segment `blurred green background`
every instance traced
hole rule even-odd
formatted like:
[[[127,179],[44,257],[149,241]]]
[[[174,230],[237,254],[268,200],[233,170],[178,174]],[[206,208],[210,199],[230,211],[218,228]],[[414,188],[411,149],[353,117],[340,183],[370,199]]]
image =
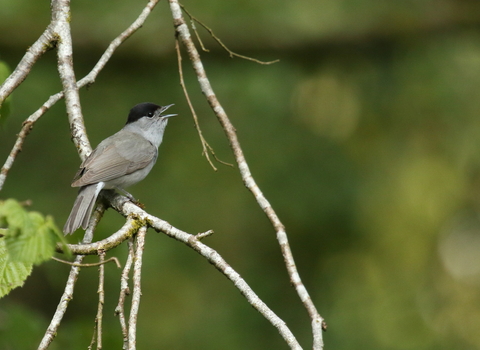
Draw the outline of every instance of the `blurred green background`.
[[[324,336],[327,349],[480,349],[480,3],[472,0],[375,1],[371,0],[231,1],[184,2],[191,13],[211,27],[233,51],[265,60],[281,59],[269,67],[230,57],[202,31],[198,30],[210,52],[201,55],[215,91],[235,126],[254,177],[285,225],[302,279],[329,327]],[[237,169],[220,165],[215,173],[201,155],[201,147],[178,81],[173,29],[167,2],[160,2],[144,27],[120,48],[92,86],[80,94],[89,137],[94,146],[123,126],[129,109],[138,102],[176,103],[172,110],[180,115],[169,123],[158,163],[147,179],[130,190],[153,213],[191,234],[213,229],[216,234],[205,240],[233,266],[269,306],[288,324],[304,347],[311,348],[310,320],[289,282],[271,226],[242,183]],[[138,339],[139,349],[287,349],[280,336],[209,263],[181,244],[152,231],[147,235]],[[63,100],[36,124],[7,179],[1,198],[32,199],[32,209],[53,215],[62,228],[77,192],[68,186],[80,162],[70,137]],[[0,301],[0,349],[32,349],[38,345],[62,292],[70,268],[52,261],[36,268],[26,284]],[[76,75],[81,79],[93,66],[109,42],[134,20],[147,1],[120,0],[115,2],[72,1],[72,21]],[[0,0],[0,58],[13,68],[49,22],[49,1]],[[37,63],[27,80],[14,92],[11,115],[0,134],[0,163],[4,162],[23,121],[60,88],[54,52],[50,52]],[[97,269],[83,269],[70,307],[51,349],[85,349],[90,342],[96,309]],[[224,135],[203,97],[184,53],[185,78],[206,137],[222,161],[234,162]],[[118,298],[120,270],[109,264],[106,285],[105,348],[121,348],[120,327],[113,314]],[[95,235],[101,239],[122,225],[122,218],[109,210]],[[108,254],[125,259],[125,245]],[[80,231],[70,241],[81,240]]]

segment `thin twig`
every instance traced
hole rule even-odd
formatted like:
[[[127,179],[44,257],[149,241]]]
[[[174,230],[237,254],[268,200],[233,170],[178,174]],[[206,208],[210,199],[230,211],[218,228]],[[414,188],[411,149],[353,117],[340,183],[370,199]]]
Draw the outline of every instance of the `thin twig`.
[[[182,60],[181,54],[179,46],[178,39],[176,39],[175,44],[175,48],[177,53],[178,69],[179,69],[180,83],[186,99],[194,120],[195,127],[197,130],[199,137],[201,141],[203,152],[202,150],[202,155],[204,155],[215,172],[217,169],[212,162],[209,155],[207,147],[207,142],[204,137],[199,124],[197,116],[192,104],[187,90],[184,81],[183,77]]]
[[[228,52],[228,53],[231,58],[238,57],[243,59],[248,60],[261,64],[265,65],[269,65],[281,61],[278,59],[271,61],[263,61],[236,53],[230,50],[214,33],[212,29],[207,26],[202,22],[190,14],[182,4],[179,5],[185,13],[191,18],[192,27],[201,46],[202,50],[207,52],[210,50],[205,49],[196,29],[193,24],[194,20],[196,22],[206,29],[212,37],[224,50]]]
[[[128,333],[124,310],[125,308],[125,304],[126,296],[130,294],[130,290],[128,284],[129,275],[133,260],[134,253],[133,248],[133,237],[128,242],[128,256],[123,270],[121,275],[120,286],[120,291],[119,300],[117,305],[115,309],[115,315],[118,315],[121,327],[123,339],[123,349],[126,350],[128,346]]]
[[[117,48],[143,25],[149,15],[159,0],[150,0],[139,16],[128,28],[112,41],[93,69],[82,79],[77,84],[78,88],[90,85],[94,83],[98,75],[110,59]],[[34,113],[25,121],[15,143],[0,172],[0,190],[3,188],[7,175],[13,164],[18,154],[21,150],[26,137],[31,130],[35,122],[42,116],[55,104],[64,97],[63,91],[53,95]],[[48,36],[44,33],[36,42],[18,65],[16,71],[28,73],[33,65],[41,55],[32,55],[30,52],[34,46],[47,47],[52,42],[51,36],[53,35]],[[27,77],[14,72],[7,79],[1,88],[5,98]],[[86,149],[83,154],[90,152]]]
[[[92,350],[94,345],[96,341],[97,328],[97,324],[95,323],[94,327],[91,341],[87,349],[88,350]]]
[[[208,231],[200,233],[199,233],[195,235],[196,239],[201,240],[212,235],[213,233],[214,235],[214,231],[212,230],[208,230]]]
[[[207,159],[214,171],[217,171],[217,169],[212,162],[210,158],[209,151],[217,161],[225,165],[232,166],[233,165],[220,160],[216,155],[212,147],[208,143],[204,137],[200,127],[197,115],[194,108],[192,104],[187,90],[185,85],[183,76],[182,59],[178,39],[177,39],[175,43],[175,47],[177,54],[178,65],[179,69],[180,83],[186,99],[194,120],[195,127],[197,130],[203,149],[202,153]]]
[[[147,231],[147,227],[143,225],[138,231],[135,238],[135,243],[136,243],[134,259],[133,270],[133,290],[131,306],[128,325],[128,350],[136,350],[136,337],[137,321],[141,296],[141,276],[142,260],[145,243],[145,236]]]
[[[324,328],[324,321],[318,312],[307,290],[302,282],[296,267],[294,259],[288,242],[288,238],[284,226],[278,217],[276,213],[256,183],[250,171],[241,147],[234,127],[216,96],[212,88],[204,68],[198,52],[192,40],[188,27],[182,14],[182,10],[177,0],[169,0],[171,10],[177,35],[185,46],[195,72],[202,91],[208,102],[215,113],[229,141],[241,174],[244,183],[254,196],[258,203],[269,219],[273,227],[276,232],[277,240],[280,246],[290,280],[309,315],[312,322],[312,328],[314,349],[323,349],[323,339],[322,328]]]
[[[99,264],[100,262],[99,271],[99,280],[98,291],[99,297],[97,315],[95,320],[97,331],[97,350],[102,349],[102,335],[103,329],[102,325],[103,315],[103,308],[105,300],[104,281],[105,275],[105,268],[104,264],[105,258],[105,251],[101,250],[98,252],[99,258]]]
[[[206,48],[205,47],[197,30],[195,24],[195,20],[191,18],[190,24],[191,24],[192,29],[194,32],[199,43],[201,47],[202,51],[207,52],[209,52],[210,51]]]
[[[54,257],[51,259],[62,263],[65,264],[78,267],[94,267],[98,266],[102,264],[105,264],[112,261],[115,262],[116,266],[121,269],[121,265],[117,257],[112,257],[102,262],[92,263],[76,264],[78,263],[71,262]]]
[[[65,288],[64,292],[57,307],[56,311],[52,319],[38,348],[38,350],[46,350],[56,335],[61,322],[66,311],[69,303],[73,298],[74,287],[80,271],[80,266],[72,266]],[[98,222],[107,208],[101,202],[96,208],[92,215],[89,225],[85,233],[82,243],[85,244],[91,243],[93,239],[93,233]],[[85,256],[83,255],[78,255],[75,260],[75,264],[81,264]]]

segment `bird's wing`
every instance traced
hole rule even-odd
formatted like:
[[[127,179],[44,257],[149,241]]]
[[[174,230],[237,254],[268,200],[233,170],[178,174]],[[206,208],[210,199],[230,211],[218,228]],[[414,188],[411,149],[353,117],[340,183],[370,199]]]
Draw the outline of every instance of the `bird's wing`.
[[[158,149],[138,134],[122,131],[122,134],[115,134],[101,142],[98,146],[85,160],[81,165],[79,170],[75,176],[72,183],[72,187],[78,187],[103,181],[104,182],[132,173],[147,166],[157,155]]]

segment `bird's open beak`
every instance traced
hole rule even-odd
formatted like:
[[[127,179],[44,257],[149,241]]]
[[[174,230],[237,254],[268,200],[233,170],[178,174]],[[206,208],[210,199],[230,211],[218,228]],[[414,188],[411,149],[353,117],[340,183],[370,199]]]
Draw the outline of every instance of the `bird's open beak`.
[[[164,106],[160,108],[160,115],[159,115],[160,117],[167,118],[172,117],[177,115],[178,114],[174,114],[162,115],[163,111],[164,112],[172,106],[175,104],[169,104],[171,105]]]
[[[165,106],[160,108],[160,113],[159,117],[166,118],[174,117],[178,114],[170,114],[162,115],[162,113],[166,111],[168,109],[174,105],[174,103],[170,104],[172,105]]]

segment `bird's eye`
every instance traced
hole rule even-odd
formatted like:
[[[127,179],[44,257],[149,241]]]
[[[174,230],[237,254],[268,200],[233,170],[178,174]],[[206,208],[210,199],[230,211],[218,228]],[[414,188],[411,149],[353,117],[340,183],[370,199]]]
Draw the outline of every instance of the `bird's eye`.
[[[149,112],[147,115],[148,118],[152,118],[154,115],[154,113],[153,112]]]

